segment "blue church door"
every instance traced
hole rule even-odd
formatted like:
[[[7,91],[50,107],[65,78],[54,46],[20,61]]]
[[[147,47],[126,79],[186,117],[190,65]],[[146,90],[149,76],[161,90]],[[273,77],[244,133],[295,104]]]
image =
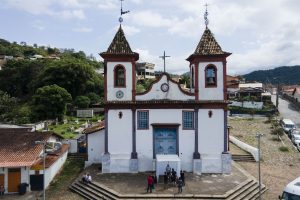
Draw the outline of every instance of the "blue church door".
[[[177,154],[177,128],[154,128],[154,158],[156,154]]]

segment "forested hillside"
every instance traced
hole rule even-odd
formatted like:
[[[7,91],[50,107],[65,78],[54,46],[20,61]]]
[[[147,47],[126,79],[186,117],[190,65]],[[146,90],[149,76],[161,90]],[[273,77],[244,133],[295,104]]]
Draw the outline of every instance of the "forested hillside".
[[[278,83],[288,85],[293,85],[300,84],[300,65],[295,65],[297,66],[286,66],[278,67],[273,69],[265,70],[260,70],[252,72],[243,76],[246,80],[247,81],[259,81],[259,82],[276,84]]]
[[[23,42],[22,44],[12,43],[0,38],[0,55],[13,56],[13,58],[8,59],[0,71],[0,121],[19,123],[26,123],[33,122],[45,119],[54,119],[59,118],[60,121],[67,110],[76,107],[86,108],[92,104],[101,102],[103,97],[103,79],[101,75],[96,74],[95,69],[101,68],[103,64],[97,61],[91,56],[86,56],[83,51],[76,52],[72,49],[60,49],[35,45],[30,46]],[[38,54],[44,57],[38,59],[32,59],[33,56]]]

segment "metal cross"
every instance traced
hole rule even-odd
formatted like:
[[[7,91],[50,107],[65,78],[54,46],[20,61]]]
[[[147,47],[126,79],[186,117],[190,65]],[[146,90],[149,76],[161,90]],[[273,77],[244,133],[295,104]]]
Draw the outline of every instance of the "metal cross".
[[[123,21],[122,15],[123,15],[130,12],[129,10],[125,11],[123,11],[122,4],[122,2],[125,0],[120,0],[121,4],[120,15],[121,13],[119,20],[120,23],[124,22]]]
[[[166,71],[165,66],[165,64],[166,66],[165,61],[167,57],[172,57],[170,56],[166,56],[165,51],[164,52],[163,56],[158,57],[161,58],[164,60],[164,74]]]
[[[207,3],[204,5],[206,8],[206,10],[204,16],[206,28],[207,28],[207,27],[209,23],[208,17],[208,13],[207,8],[209,5]]]

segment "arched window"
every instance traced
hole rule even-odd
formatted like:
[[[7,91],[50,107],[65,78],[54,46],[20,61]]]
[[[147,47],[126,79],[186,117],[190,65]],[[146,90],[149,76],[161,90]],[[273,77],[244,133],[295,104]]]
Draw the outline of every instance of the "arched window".
[[[213,65],[208,65],[205,70],[205,83],[206,87],[217,87],[217,68]]]
[[[114,81],[115,87],[126,87],[126,72],[124,67],[120,65],[119,65],[115,67],[114,72]]]

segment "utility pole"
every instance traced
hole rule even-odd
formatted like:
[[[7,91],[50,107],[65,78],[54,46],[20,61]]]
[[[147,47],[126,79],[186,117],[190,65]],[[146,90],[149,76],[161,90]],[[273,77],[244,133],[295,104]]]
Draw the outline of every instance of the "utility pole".
[[[261,200],[261,171],[260,167],[261,157],[260,140],[263,135],[264,134],[259,134],[261,133],[257,134],[256,133],[256,137],[258,140],[258,169],[259,185],[259,200]]]
[[[276,100],[276,107],[278,111],[279,99],[279,81],[277,84]]]

